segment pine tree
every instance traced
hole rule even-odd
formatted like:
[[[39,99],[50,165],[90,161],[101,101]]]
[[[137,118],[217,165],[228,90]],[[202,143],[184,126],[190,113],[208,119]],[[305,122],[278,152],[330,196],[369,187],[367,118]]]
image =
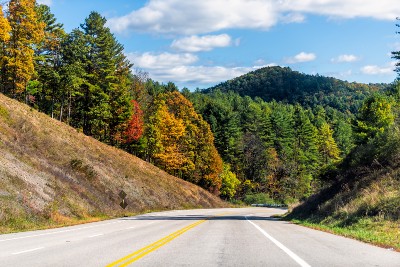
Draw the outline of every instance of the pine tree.
[[[35,9],[38,17],[39,21],[45,24],[44,33],[44,37],[40,44],[37,45],[35,49],[35,69],[38,74],[38,81],[41,88],[38,90],[29,93],[39,99],[35,99],[39,110],[51,115],[53,119],[55,116],[56,110],[56,105],[58,105],[58,117],[61,122],[62,121],[64,108],[67,96],[63,86],[61,86],[63,77],[61,77],[62,59],[62,42],[66,35],[63,28],[63,25],[57,22],[49,7],[45,5],[36,5]]]
[[[397,60],[396,67],[396,72],[398,73],[398,77],[400,80],[400,51],[395,51],[393,52],[392,53],[392,58],[396,59]],[[400,23],[397,23],[396,26],[400,28]],[[400,19],[398,16],[397,21],[400,21]],[[400,34],[400,31],[395,32],[398,34]]]
[[[127,122],[130,118],[132,113],[131,98],[129,91],[131,83],[131,75],[130,71],[131,65],[123,53],[123,46],[117,42],[110,29],[105,26],[107,20],[96,12],[92,12],[81,26],[82,31],[76,30],[72,32],[72,38],[68,41],[70,49],[66,53],[72,64],[80,65],[84,71],[83,80],[79,89],[78,105],[80,110],[80,115],[76,124],[80,125],[86,135],[90,135],[100,140],[111,144],[115,144],[118,138],[125,129]],[[83,49],[84,53],[77,51],[73,51],[76,49]]]
[[[319,153],[317,143],[318,143],[317,134],[317,130],[311,123],[308,117],[302,108],[298,104],[295,107],[294,119],[295,123],[295,138],[296,140],[293,145],[293,160],[297,177],[297,186],[294,194],[296,198],[307,196],[311,193],[311,181],[316,173],[319,161]]]

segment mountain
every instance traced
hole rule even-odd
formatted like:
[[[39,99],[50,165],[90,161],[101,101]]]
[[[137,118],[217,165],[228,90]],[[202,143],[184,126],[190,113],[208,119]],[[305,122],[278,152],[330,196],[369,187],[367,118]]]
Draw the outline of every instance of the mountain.
[[[57,226],[142,212],[150,210],[177,209],[196,207],[220,207],[226,205],[219,198],[195,185],[167,174],[163,171],[121,150],[104,144],[88,136],[27,106],[0,94],[0,233]],[[118,195],[121,189],[127,193],[127,207],[124,211],[119,205],[121,200]]]
[[[317,105],[329,106],[343,112],[349,111],[355,114],[363,99],[372,93],[386,88],[388,84],[369,84],[351,83],[334,78],[317,75],[309,75],[294,71],[287,67],[274,66],[262,68],[225,82],[219,84],[203,91],[207,93],[219,90],[223,92],[234,91],[242,96],[259,97],[268,102],[273,100],[280,101],[292,104],[299,103],[303,106],[315,107]]]

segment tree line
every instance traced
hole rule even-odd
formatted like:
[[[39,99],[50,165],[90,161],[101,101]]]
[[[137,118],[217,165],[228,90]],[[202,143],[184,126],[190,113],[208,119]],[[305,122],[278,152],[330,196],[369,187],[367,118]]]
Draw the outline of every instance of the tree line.
[[[96,12],[92,12],[79,27],[67,33],[48,7],[29,0],[10,0],[4,12],[0,5],[0,92],[18,100],[103,142],[123,149],[161,168],[171,174],[196,184],[225,199],[244,199],[253,194],[263,194],[278,202],[291,202],[307,197],[321,188],[326,182],[322,177],[335,169],[342,161],[355,153],[356,149],[371,142],[396,123],[399,86],[394,83],[386,92],[383,85],[370,85],[350,84],[331,78],[300,74],[287,68],[274,67],[259,70],[207,90],[194,92],[184,89],[180,92],[174,83],[161,84],[149,78],[147,74],[139,71],[132,73],[132,64],[123,53],[123,47],[106,26],[106,19]],[[393,57],[398,60],[400,52],[394,52]]]
[[[106,26],[106,19],[96,12],[92,12],[79,27],[67,33],[51,12],[50,8],[30,0],[10,0],[5,10],[0,5],[0,92],[27,104],[34,108],[70,125],[85,134],[108,144],[122,148],[156,165],[172,174],[197,184],[218,195],[222,184],[223,163],[213,143],[214,139],[208,124],[194,110],[191,103],[180,94],[174,84],[160,84],[139,73],[132,73],[132,64],[123,53],[123,47]]]

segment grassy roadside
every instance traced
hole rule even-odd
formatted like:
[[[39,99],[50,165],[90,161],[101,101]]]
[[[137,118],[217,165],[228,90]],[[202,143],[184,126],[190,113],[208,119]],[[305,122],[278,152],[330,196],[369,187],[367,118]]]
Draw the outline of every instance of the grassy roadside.
[[[341,221],[332,219],[332,218],[319,221],[310,217],[309,219],[291,219],[290,222],[314,229],[350,238],[382,247],[400,252],[400,221],[394,221],[382,220],[378,218],[363,218],[351,224],[346,225]]]
[[[109,215],[103,214],[95,216],[90,216],[77,218],[64,216],[58,213],[53,213],[50,218],[47,219],[42,217],[32,217],[30,218],[25,216],[21,217],[14,217],[6,221],[0,222],[0,234],[5,234],[21,232],[28,231],[32,231],[50,229],[58,228],[77,225],[101,221],[114,219],[124,217],[128,217],[140,215],[155,212],[160,212],[169,210],[171,209],[154,209],[150,210],[146,210],[141,212],[122,212],[117,215]],[[187,206],[182,209],[191,209],[204,208],[200,206]]]

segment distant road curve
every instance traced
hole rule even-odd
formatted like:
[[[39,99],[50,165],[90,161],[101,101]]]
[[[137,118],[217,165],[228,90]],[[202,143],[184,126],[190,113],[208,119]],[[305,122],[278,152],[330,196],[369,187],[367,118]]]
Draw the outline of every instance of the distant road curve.
[[[349,239],[310,229],[272,218],[270,216],[287,212],[282,208],[253,207],[236,209],[208,209],[160,212],[137,216],[56,229],[4,235],[0,235],[0,266],[106,266],[110,267],[119,266],[267,266],[386,266],[400,267],[400,253],[373,246]]]

